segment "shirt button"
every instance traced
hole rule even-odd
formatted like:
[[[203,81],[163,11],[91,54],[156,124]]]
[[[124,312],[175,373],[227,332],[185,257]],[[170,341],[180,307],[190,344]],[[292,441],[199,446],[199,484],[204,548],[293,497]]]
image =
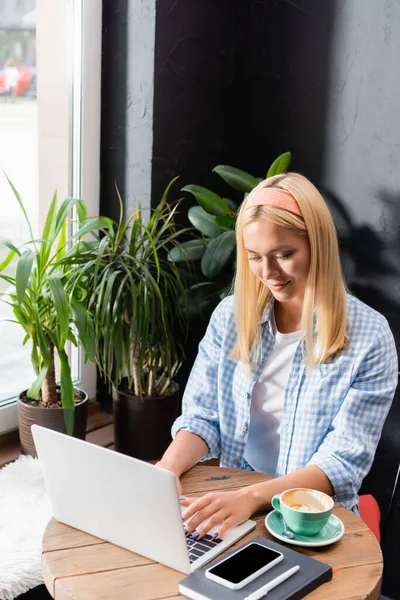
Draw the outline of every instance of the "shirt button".
[[[238,465],[239,464],[239,460],[235,459],[233,462],[234,465]]]
[[[243,431],[245,434],[248,430],[248,426],[246,423],[243,427]]]

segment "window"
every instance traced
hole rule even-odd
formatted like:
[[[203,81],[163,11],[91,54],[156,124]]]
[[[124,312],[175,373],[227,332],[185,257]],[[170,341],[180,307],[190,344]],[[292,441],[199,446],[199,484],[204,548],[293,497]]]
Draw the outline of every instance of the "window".
[[[36,234],[41,231],[47,209],[56,188],[60,201],[70,195],[84,198],[91,216],[98,214],[99,185],[101,29],[101,3],[96,0],[59,0],[53,3],[46,0],[8,0],[0,14],[0,163],[20,192]],[[0,433],[16,428],[16,410],[15,397],[31,383],[33,375],[30,364],[28,347],[22,347],[22,335],[17,325],[2,322],[0,328]],[[27,238],[19,208],[2,173],[0,179],[0,195],[2,206],[0,236],[19,243]],[[95,366],[83,364],[81,353],[72,349],[71,364],[77,385],[85,389],[92,398],[95,394]],[[15,90],[1,89],[1,70],[7,60],[18,68],[18,80]],[[0,302],[0,320],[8,317],[6,306]],[[26,72],[22,83],[21,71]]]

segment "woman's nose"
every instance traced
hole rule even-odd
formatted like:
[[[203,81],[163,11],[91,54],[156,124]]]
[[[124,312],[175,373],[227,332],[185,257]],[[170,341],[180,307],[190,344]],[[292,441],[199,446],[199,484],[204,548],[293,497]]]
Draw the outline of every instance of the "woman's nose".
[[[270,279],[274,277],[274,275],[279,274],[280,270],[276,260],[266,258],[263,263],[263,271],[262,275],[264,280],[266,280]]]

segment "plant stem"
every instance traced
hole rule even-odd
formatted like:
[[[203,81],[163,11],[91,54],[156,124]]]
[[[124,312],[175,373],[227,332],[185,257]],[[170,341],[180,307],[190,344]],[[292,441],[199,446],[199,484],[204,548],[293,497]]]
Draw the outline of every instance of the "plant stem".
[[[148,396],[151,396],[153,392],[154,377],[154,373],[151,367],[151,363],[149,366],[149,372],[148,391]]]
[[[50,365],[45,379],[42,385],[42,401],[45,406],[48,406],[57,403],[56,380],[55,374],[54,351],[54,345],[49,339],[49,347],[51,359]]]
[[[139,384],[139,376],[138,371],[139,373],[138,363],[138,359],[137,355],[134,351],[133,354],[133,372],[134,388],[134,392],[135,396],[139,396],[140,395]]]

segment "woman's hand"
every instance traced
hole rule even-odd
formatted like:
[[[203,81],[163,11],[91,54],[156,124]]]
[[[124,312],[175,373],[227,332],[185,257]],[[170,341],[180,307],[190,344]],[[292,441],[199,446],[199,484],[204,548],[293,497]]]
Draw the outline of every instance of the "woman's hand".
[[[181,505],[187,508],[182,515],[184,522],[193,517],[185,526],[188,533],[192,533],[195,529],[199,538],[208,533],[213,528],[220,538],[231,528],[247,520],[258,508],[257,503],[249,487],[238,490],[223,492],[216,492],[208,493],[204,496],[200,498],[188,498],[181,501]]]
[[[154,466],[161,467],[172,472],[175,477],[178,495],[181,496],[182,494],[182,488],[179,475],[169,466],[165,464],[163,464],[162,460],[154,464],[156,465]]]

